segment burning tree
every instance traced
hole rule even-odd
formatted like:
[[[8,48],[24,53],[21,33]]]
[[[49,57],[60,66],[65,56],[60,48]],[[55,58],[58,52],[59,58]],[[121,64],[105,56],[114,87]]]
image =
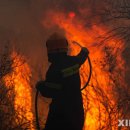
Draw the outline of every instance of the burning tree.
[[[129,26],[126,21],[120,22],[119,19],[125,19],[129,20],[129,4],[123,6],[123,0],[119,2],[107,1],[103,1],[102,7],[97,6],[93,5],[95,8],[95,10],[85,6],[86,2],[83,0],[78,7],[77,12],[68,12],[62,11],[57,9],[52,11],[50,10],[46,12],[44,17],[43,26],[50,29],[58,26],[62,30],[64,31],[66,35],[69,40],[70,46],[70,51],[71,55],[76,55],[80,49],[76,46],[72,44],[72,41],[77,41],[83,46],[89,47],[90,53],[90,57],[92,62],[93,70],[92,77],[91,81],[89,85],[83,92],[83,98],[85,113],[85,119],[84,130],[88,129],[89,130],[99,130],[104,129],[102,130],[119,129],[128,129],[125,127],[118,127],[118,119],[128,119],[130,116],[130,110],[129,112],[130,104],[129,105],[130,97],[130,91],[128,85],[125,80],[126,72],[127,68],[125,60],[123,56],[123,53],[125,49],[127,41],[129,43]],[[85,64],[81,69],[81,73],[80,73],[82,81],[82,85],[84,84],[88,75],[87,64],[86,62]],[[99,1],[91,1],[91,5]]]
[[[30,86],[26,86],[29,85],[29,80],[30,72],[28,66],[25,62],[24,58],[18,54],[16,53],[12,53],[8,46],[4,50],[0,57],[0,129],[3,130],[16,130],[33,129],[33,120],[31,108],[31,100],[30,91]],[[22,90],[26,88],[25,87],[29,87],[24,90]],[[24,94],[23,95],[23,91],[26,93]],[[26,71],[27,75],[25,73]],[[26,96],[26,100],[25,98]]]

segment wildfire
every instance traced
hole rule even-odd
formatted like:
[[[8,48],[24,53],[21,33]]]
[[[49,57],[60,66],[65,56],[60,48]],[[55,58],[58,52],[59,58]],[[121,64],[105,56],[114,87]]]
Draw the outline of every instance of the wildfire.
[[[83,91],[83,101],[84,105],[85,117],[84,130],[111,129],[113,130],[118,129],[117,123],[119,118],[122,114],[118,107],[118,99],[119,95],[116,89],[120,89],[125,86],[124,78],[125,70],[124,65],[125,63],[123,59],[121,54],[124,49],[124,42],[118,39],[118,37],[114,37],[105,41],[100,42],[97,38],[102,37],[107,34],[108,28],[104,26],[100,26],[94,25],[90,28],[85,28],[85,24],[83,20],[79,20],[75,12],[71,12],[66,14],[59,12],[48,12],[46,20],[44,19],[43,25],[49,28],[55,26],[55,25],[65,31],[66,35],[69,40],[71,50],[70,53],[72,55],[76,55],[80,50],[80,48],[72,43],[72,41],[76,41],[82,45],[88,48],[90,52],[90,56],[93,68],[92,78],[90,83],[88,87]],[[13,70],[12,73],[6,76],[5,79],[6,86],[10,86],[10,84],[13,84],[15,93],[15,99],[14,101],[15,111],[18,112],[22,121],[24,119],[29,122],[29,129],[33,129],[33,118],[34,120],[32,109],[32,92],[30,84],[31,71],[28,65],[25,61],[23,57],[14,52],[13,52],[11,56],[13,60],[13,64],[12,66]],[[84,85],[87,79],[89,70],[88,71],[88,66],[87,62],[81,67],[80,74],[81,78],[82,86]]]
[[[87,88],[83,91],[83,98],[85,113],[85,119],[84,130],[108,129],[112,129],[114,130],[119,128],[117,128],[118,120],[120,115],[120,111],[118,114],[118,97],[116,92],[115,91],[118,86],[117,85],[119,82],[121,87],[125,87],[125,83],[123,79],[124,77],[125,70],[124,65],[125,63],[123,59],[121,54],[124,49],[124,42],[119,40],[118,37],[115,37],[105,41],[100,44],[97,38],[98,37],[103,37],[106,33],[107,35],[108,28],[102,25],[102,26],[93,25],[91,28],[85,28],[85,22],[82,20],[77,18],[75,13],[71,12],[70,11],[69,16],[64,13],[58,12],[51,12],[51,11],[46,14],[47,15],[46,20],[44,17],[43,26],[49,28],[59,25],[58,26],[65,31],[67,38],[69,39],[71,51],[71,55],[76,55],[79,51],[80,49],[72,43],[72,41],[76,41],[80,43],[82,46],[86,46],[89,49],[90,53],[90,57],[92,62],[93,70],[91,82]],[[81,68],[81,73],[80,71],[81,76],[82,84],[83,85],[87,79],[88,71],[86,67],[87,65],[87,61]],[[122,71],[121,75],[117,72]]]
[[[25,62],[24,57],[21,56],[14,52],[13,52],[11,56],[12,60],[13,58],[13,63],[12,67],[13,69],[12,73],[7,75],[5,78],[5,80],[6,86],[10,86],[11,83],[14,87],[15,96],[14,105],[16,113],[18,113],[18,117],[19,117],[16,122],[16,123],[20,123],[21,121],[21,125],[25,125],[24,124],[28,126],[28,128],[33,130],[33,124],[32,122],[34,118],[33,116],[32,109],[32,95],[30,83],[31,71],[27,63]]]

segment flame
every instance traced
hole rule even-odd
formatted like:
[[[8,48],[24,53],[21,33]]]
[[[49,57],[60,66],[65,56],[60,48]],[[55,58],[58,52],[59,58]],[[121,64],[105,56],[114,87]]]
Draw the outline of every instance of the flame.
[[[90,52],[90,56],[93,68],[92,78],[90,83],[88,87],[83,91],[83,98],[85,113],[85,117],[84,130],[108,129],[112,129],[113,130],[118,129],[118,126],[117,126],[120,113],[117,112],[117,108],[118,104],[116,94],[117,94],[115,91],[118,86],[116,86],[118,81],[121,85],[121,86],[125,86],[124,78],[125,70],[124,66],[125,62],[122,57],[122,52],[124,49],[124,42],[120,40],[119,39],[118,37],[114,37],[99,44],[99,37],[104,37],[102,36],[107,35],[107,30],[108,32],[109,28],[102,25],[93,25],[89,28],[84,27],[86,26],[84,21],[76,17],[75,18],[76,14],[72,12],[69,13],[69,16],[64,13],[56,11],[57,12],[51,11],[50,11],[46,13],[47,17],[45,17],[43,22],[42,22],[44,27],[50,28],[56,26],[60,28],[65,31],[66,35],[69,40],[71,51],[71,55],[76,55],[79,51],[80,49],[72,43],[72,41],[76,41],[80,43],[81,45],[86,47],[88,48]],[[81,71],[80,73],[82,82],[82,86],[84,84],[87,78],[86,78],[88,74],[87,66],[87,62],[81,67]],[[119,71],[121,71],[121,75],[118,74]]]
[[[19,55],[15,52],[13,52],[11,56],[13,60],[13,64],[12,67],[13,68],[12,73],[7,75],[5,78],[5,80],[6,86],[10,86],[10,84],[13,84],[15,93],[15,97],[14,104],[16,113],[18,113],[19,119],[24,120],[24,119],[22,118],[26,118],[25,121],[27,121],[22,123],[26,123],[25,124],[29,122],[29,129],[33,130],[33,122],[32,122],[34,118],[33,116],[32,109],[32,93],[30,83],[31,71],[27,63],[25,62],[24,57],[23,57]],[[18,120],[17,120],[16,123],[20,121]]]

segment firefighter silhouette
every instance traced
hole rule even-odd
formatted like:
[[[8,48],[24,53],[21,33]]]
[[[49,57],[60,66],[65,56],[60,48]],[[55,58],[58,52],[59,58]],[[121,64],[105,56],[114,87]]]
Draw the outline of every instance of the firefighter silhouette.
[[[69,56],[67,55],[68,47],[68,43],[67,39],[63,36],[60,36],[60,34],[55,33],[48,39],[46,43],[48,55],[48,61],[52,63],[51,64],[46,74],[46,80],[44,81],[39,81],[36,86],[36,88],[40,91],[41,95],[45,97],[52,98],[52,103],[50,104],[50,108],[48,116],[44,130],[82,130],[84,122],[84,113],[83,106],[82,97],[80,89],[80,84],[81,86],[79,71],[80,66],[84,63],[87,58],[89,53],[87,49],[83,47],[80,52],[77,56]]]

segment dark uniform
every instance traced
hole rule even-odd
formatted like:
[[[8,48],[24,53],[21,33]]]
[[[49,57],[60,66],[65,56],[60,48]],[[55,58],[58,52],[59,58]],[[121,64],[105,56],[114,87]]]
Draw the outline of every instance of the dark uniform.
[[[50,104],[50,109],[45,128],[44,130],[82,130],[84,122],[84,113],[83,106],[82,97],[80,89],[80,84],[81,86],[79,71],[80,66],[84,63],[88,55],[88,52],[83,48],[80,53],[76,56],[69,56],[65,53],[59,53],[51,55],[48,57],[50,58],[52,63],[48,70],[47,74],[46,75],[46,80],[43,82],[39,83],[38,88],[44,97],[48,97],[53,99],[51,105]]]

